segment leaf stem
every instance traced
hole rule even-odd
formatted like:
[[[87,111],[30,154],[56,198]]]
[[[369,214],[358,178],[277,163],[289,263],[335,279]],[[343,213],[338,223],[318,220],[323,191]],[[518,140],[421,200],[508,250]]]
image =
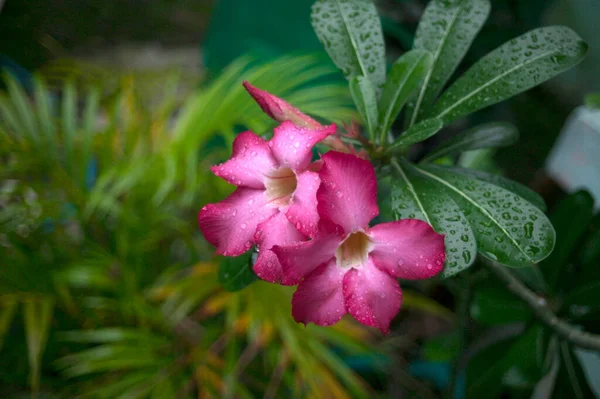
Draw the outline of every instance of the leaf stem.
[[[483,262],[492,272],[507,284],[507,288],[527,304],[538,319],[549,327],[560,337],[578,347],[593,350],[600,351],[600,335],[590,333],[580,330],[575,326],[560,318],[549,307],[546,299],[533,292],[524,284],[502,265],[493,261],[485,259]]]

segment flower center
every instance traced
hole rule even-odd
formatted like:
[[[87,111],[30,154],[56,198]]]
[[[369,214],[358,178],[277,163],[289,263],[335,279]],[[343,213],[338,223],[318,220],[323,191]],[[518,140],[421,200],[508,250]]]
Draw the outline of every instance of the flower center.
[[[265,184],[267,196],[271,204],[278,206],[284,206],[289,204],[296,189],[297,185],[297,179],[295,173],[288,167],[282,167],[271,172],[267,177]]]
[[[346,268],[362,266],[366,261],[371,248],[371,241],[368,235],[360,231],[351,234],[343,241],[336,251],[336,259],[338,267]]]

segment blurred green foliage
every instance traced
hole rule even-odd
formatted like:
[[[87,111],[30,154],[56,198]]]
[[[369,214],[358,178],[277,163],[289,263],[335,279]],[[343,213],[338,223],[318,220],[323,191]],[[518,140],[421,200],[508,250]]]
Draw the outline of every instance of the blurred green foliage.
[[[0,333],[1,353],[0,385],[4,395],[13,396],[28,390],[63,397],[254,397],[259,393],[275,398],[285,394],[295,397],[368,397],[369,386],[343,362],[341,357],[369,353],[366,331],[347,321],[333,328],[297,325],[290,316],[291,288],[259,283],[236,293],[225,292],[217,280],[218,259],[212,259],[213,250],[202,238],[194,220],[201,205],[219,200],[232,189],[211,174],[208,166],[226,158],[234,135],[245,127],[262,133],[274,126],[240,85],[243,79],[281,95],[317,117],[337,122],[353,118],[348,90],[336,84],[306,85],[335,71],[309,57],[284,57],[265,65],[246,59],[237,60],[212,82],[191,90],[196,84],[173,75],[152,80],[145,76],[91,73],[85,82],[73,74],[62,84],[56,68],[45,71],[53,85],[36,78],[33,93],[26,93],[12,77],[6,77],[7,91],[0,98]]]

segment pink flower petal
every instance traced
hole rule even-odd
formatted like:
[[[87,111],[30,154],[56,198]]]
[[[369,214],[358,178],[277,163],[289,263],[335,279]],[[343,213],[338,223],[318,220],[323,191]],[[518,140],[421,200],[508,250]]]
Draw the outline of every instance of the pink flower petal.
[[[444,236],[436,233],[430,225],[423,221],[415,219],[404,219],[398,221],[380,224],[373,227],[367,233],[373,241],[373,249],[370,255],[375,265],[380,269],[395,277],[412,280],[429,278],[442,271],[445,258],[444,243]]]
[[[400,308],[402,300],[402,294],[397,280],[374,266],[371,262],[367,262],[364,266],[358,269],[352,269],[344,276],[343,283],[343,291],[346,305],[348,312],[358,321],[362,324],[378,328],[385,334],[389,331],[389,325],[398,312]]]
[[[306,235],[312,237],[317,233],[319,217],[317,210],[317,201],[316,194],[320,185],[320,181],[318,173],[306,171],[301,173],[297,174],[297,184],[291,204],[286,213],[288,220],[296,226],[296,228]]]
[[[335,123],[317,130],[312,130],[298,127],[289,121],[285,121],[274,129],[274,137],[268,142],[273,153],[281,165],[286,165],[296,171],[300,171],[306,169],[310,163],[312,156],[312,147],[318,142],[330,135],[335,133],[336,129]]]
[[[335,257],[335,252],[344,237],[343,233],[339,227],[327,221],[321,221],[319,224],[319,229],[316,235],[312,240],[289,246],[275,246],[271,249],[277,256],[282,266],[283,278],[290,284],[297,284],[305,277],[322,264],[328,262]]]
[[[215,175],[222,178],[231,184],[252,188],[264,188],[264,179],[267,174],[278,166],[276,160],[273,156],[267,142],[250,131],[246,131],[238,135],[234,141],[232,157],[227,161],[221,164],[213,166],[211,169]]]
[[[217,249],[217,253],[229,256],[237,256],[249,250],[254,243],[254,236],[257,225],[276,213],[278,209],[267,206],[267,199],[263,190],[244,188],[239,188],[221,202],[204,206],[200,211],[198,217],[199,225],[207,241],[214,245]]]
[[[278,212],[265,221],[259,224],[254,237],[259,249],[259,255],[253,267],[254,272],[262,279],[274,283],[282,282],[282,267],[275,253],[270,250],[275,245],[290,245],[306,240],[305,236],[301,233],[289,222],[284,213]]]
[[[285,101],[265,91],[259,89],[253,86],[248,82],[244,80],[243,85],[249,93],[259,105],[265,113],[278,122],[283,122],[288,120],[300,127],[312,129],[318,129],[322,128],[322,125]]]
[[[316,269],[300,283],[292,298],[292,315],[296,321],[306,324],[312,322],[318,325],[325,326],[334,324],[340,320],[347,312],[344,302],[344,297],[342,287],[342,282],[347,271],[336,266],[334,259],[328,263],[323,264]]]
[[[317,193],[318,207],[318,212],[322,219],[327,219],[340,226],[348,233],[367,228],[369,223],[378,213],[376,194],[376,178],[374,169],[369,161],[361,159],[354,155],[331,151],[322,156],[323,165],[319,173],[322,183]]]

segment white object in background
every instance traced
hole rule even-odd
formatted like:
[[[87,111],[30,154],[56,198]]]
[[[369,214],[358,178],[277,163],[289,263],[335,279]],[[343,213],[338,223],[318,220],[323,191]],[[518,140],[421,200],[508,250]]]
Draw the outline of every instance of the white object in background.
[[[580,189],[586,189],[595,197],[596,209],[600,208],[600,110],[592,109],[583,106],[576,109],[569,118],[546,161],[546,169],[548,173],[565,191],[570,192]]]

